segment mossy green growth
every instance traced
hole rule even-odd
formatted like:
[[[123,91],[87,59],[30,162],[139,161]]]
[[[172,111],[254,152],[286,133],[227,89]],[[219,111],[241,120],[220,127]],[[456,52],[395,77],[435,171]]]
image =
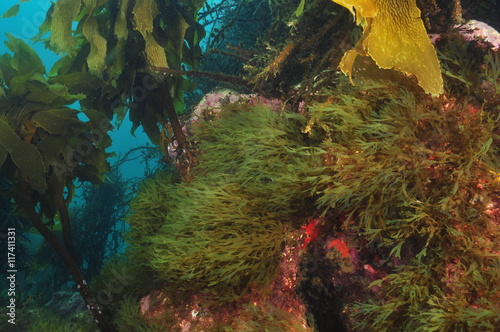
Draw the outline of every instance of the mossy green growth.
[[[293,332],[311,332],[316,331],[315,327],[312,327],[307,324],[305,317],[291,313],[285,310],[277,308],[269,304],[265,305],[257,306],[253,304],[249,304],[245,306],[245,312],[235,320],[235,328],[230,331],[242,331],[246,332],[257,331],[280,332],[284,331]]]
[[[342,83],[333,91],[329,91],[328,102],[313,106],[310,110],[311,119],[308,131],[311,136],[324,138],[321,147],[325,152],[325,164],[321,171],[324,175],[313,180],[320,207],[349,215],[343,227],[356,227],[364,237],[395,257],[383,257],[400,265],[386,277],[371,284],[380,288],[381,297],[372,302],[358,304],[355,309],[358,328],[376,331],[388,331],[396,326],[403,331],[491,331],[500,329],[500,276],[498,269],[500,263],[499,246],[500,230],[494,208],[498,203],[500,159],[499,150],[500,109],[493,97],[485,98],[481,105],[473,94],[451,95],[438,100],[411,93],[388,82],[366,82],[358,88],[349,87]],[[494,70],[480,74],[489,76],[488,80],[498,84],[498,76]]]
[[[156,329],[150,326],[143,315],[142,316],[140,306],[136,300],[131,297],[127,296],[120,302],[120,307],[113,321],[114,326],[117,328],[117,331],[127,331],[146,332],[161,331],[158,329]]]
[[[500,110],[485,111],[476,106],[455,100],[444,102],[428,99],[416,100],[415,96],[405,90],[376,88],[369,90],[360,90],[349,95],[342,95],[332,104],[319,104],[311,110],[312,122],[320,130],[314,133],[327,138],[322,144],[327,162],[322,172],[331,176],[318,177],[316,185],[322,196],[318,201],[320,206],[350,213],[351,218],[356,217],[369,239],[383,241],[388,237],[393,241],[403,240],[413,234],[418,234],[428,243],[446,231],[437,224],[441,220],[453,219],[467,221],[469,217],[478,217],[481,206],[462,205],[473,197],[482,194],[481,183],[496,188],[498,184],[491,175],[499,171],[500,159],[496,152],[498,148],[492,141],[499,136],[494,132],[498,127],[497,119]]]
[[[154,288],[155,284],[151,282],[145,283],[143,281],[149,278],[151,271],[141,266],[136,262],[129,258],[122,256],[117,256],[106,261],[98,276],[92,279],[90,287],[98,302],[103,313],[110,321],[114,319],[120,309],[122,303],[126,298],[133,299],[138,302],[140,298],[146,294]]]
[[[200,167],[195,170],[194,175],[198,177],[204,177],[210,174],[215,174],[230,177],[232,183],[237,184],[240,189],[261,208],[268,212],[272,211],[285,218],[296,212],[303,210],[307,204],[310,188],[308,177],[313,176],[317,166],[321,164],[321,151],[317,148],[308,146],[301,131],[307,120],[304,116],[285,112],[282,116],[265,106],[250,106],[238,103],[228,105],[225,111],[213,121],[204,121],[194,126],[195,135],[194,140],[198,142],[202,153],[199,159]]]
[[[18,326],[24,326],[19,328],[29,332],[63,332],[67,331],[84,332],[94,332],[98,331],[90,313],[86,311],[80,311],[79,313],[73,314],[65,318],[61,318],[51,311],[42,308],[42,309],[33,310],[29,313],[24,312],[21,316],[21,321],[17,321]],[[31,323],[26,327],[24,324],[25,320]]]
[[[152,240],[154,249],[150,262],[151,266],[160,273],[160,278],[172,279],[181,289],[213,291],[214,295],[223,299],[236,299],[254,283],[262,285],[270,281],[275,274],[285,234],[282,222],[273,214],[267,213],[257,208],[254,201],[245,196],[237,184],[230,183],[230,178],[220,179],[209,177],[201,181],[192,182],[187,188],[180,188],[174,192],[180,207],[170,211],[167,222]],[[170,202],[177,201],[171,198]]]
[[[497,57],[487,56],[486,69],[478,75],[492,86],[491,93],[481,99],[471,90],[437,99],[403,89],[396,83],[366,80],[353,87],[341,79],[335,90],[327,91],[322,102],[310,107],[308,122],[302,115],[278,114],[265,107],[236,104],[227,105],[223,111],[194,125],[195,139],[199,148],[198,164],[191,172],[192,180],[177,184],[164,177],[149,180],[131,205],[130,256],[152,271],[152,277],[166,285],[167,294],[205,292],[218,301],[239,299],[252,284],[265,285],[275,275],[287,225],[293,225],[303,209],[310,215],[317,212],[310,207],[311,200],[322,210],[348,216],[344,228],[357,228],[362,236],[381,248],[387,276],[373,283],[381,292],[352,308],[358,328],[384,332],[396,326],[405,331],[424,330],[428,331],[499,330],[500,258],[498,241],[500,234],[495,208],[498,203],[500,163],[500,109],[498,105],[499,62]]]
[[[128,219],[131,229],[130,233],[131,255],[155,272],[156,279],[164,283],[170,292],[183,291],[200,291],[210,294],[212,299],[220,301],[237,299],[248,291],[251,285],[266,285],[276,274],[285,234],[285,225],[305,200],[308,172],[320,165],[319,158],[305,144],[300,133],[300,125],[305,123],[305,118],[290,114],[280,115],[266,107],[235,104],[229,106],[211,120],[203,120],[196,124],[194,130],[200,153],[197,167],[192,170],[193,180],[175,185],[161,177],[146,182],[131,205],[131,214]]]

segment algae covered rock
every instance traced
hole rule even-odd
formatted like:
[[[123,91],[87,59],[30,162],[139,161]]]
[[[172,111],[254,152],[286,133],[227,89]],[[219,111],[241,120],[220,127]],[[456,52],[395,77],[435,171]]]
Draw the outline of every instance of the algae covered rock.
[[[131,226],[130,242],[135,249],[131,252],[140,261],[155,271],[155,277],[166,285],[173,292],[180,290],[206,292],[218,300],[234,300],[246,293],[251,285],[267,285],[276,274],[282,248],[286,235],[285,228],[306,198],[308,171],[320,164],[320,160],[303,142],[299,124],[305,124],[305,117],[290,114],[280,115],[267,107],[258,105],[250,107],[244,104],[236,103],[228,106],[211,119],[205,119],[196,123],[193,129],[199,151],[198,164],[192,172],[193,179],[179,184],[173,184],[163,176],[147,181],[132,203],[129,221]]]
[[[64,291],[52,293],[52,299],[44,306],[55,312],[61,317],[65,317],[72,313],[79,311],[86,311],[86,305],[81,297],[78,292]]]

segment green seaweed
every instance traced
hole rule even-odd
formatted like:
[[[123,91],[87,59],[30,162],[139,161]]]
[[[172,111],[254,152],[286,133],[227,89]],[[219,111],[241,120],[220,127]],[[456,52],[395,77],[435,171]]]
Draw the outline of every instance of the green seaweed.
[[[42,308],[21,314],[21,317],[26,316],[25,320],[30,324],[24,328],[26,332],[63,332],[67,331],[84,332],[92,332],[96,331],[95,326],[88,312],[80,312],[76,314],[73,314],[65,318],[61,318],[51,311]],[[17,324],[24,324],[20,322]]]
[[[91,121],[85,122],[78,119],[78,111],[67,106],[85,97],[85,95],[72,91],[72,84],[65,84],[63,74],[56,80],[44,76],[45,68],[35,51],[23,41],[8,34],[9,40],[6,44],[14,55],[4,54],[0,59],[0,65],[3,96],[0,100],[1,111],[0,116],[0,166],[8,175],[9,180],[16,182],[13,173],[15,169],[21,170],[29,185],[41,195],[42,211],[49,219],[53,218],[61,202],[64,188],[68,187],[71,194],[73,183],[69,180],[77,177],[81,180],[91,179],[94,184],[102,182],[104,178],[102,174],[110,169],[106,159],[109,155],[103,151],[111,144],[105,124],[102,119],[92,113],[86,112]],[[93,134],[97,133],[101,136],[101,140],[94,140],[84,137],[85,133]],[[88,142],[85,152],[81,147],[82,141]],[[16,197],[15,191],[12,195]]]
[[[82,108],[89,110],[96,110],[111,119],[117,113],[119,125],[130,109],[130,118],[133,123],[132,135],[136,128],[142,125],[153,143],[158,143],[160,133],[158,126],[159,118],[166,117],[158,105],[153,105],[145,98],[164,81],[171,89],[173,106],[178,114],[182,113],[184,105],[184,92],[195,90],[196,84],[181,76],[172,76],[154,75],[149,67],[181,69],[181,64],[194,67],[199,64],[201,55],[200,40],[205,34],[204,28],[193,18],[206,1],[190,1],[177,5],[155,0],[100,1],[92,0],[64,0],[53,4],[47,13],[45,22],[40,26],[38,35],[33,38],[34,41],[43,41],[48,48],[63,55],[49,73],[53,76],[81,75],[83,71],[90,76],[73,82],[80,82],[80,91],[85,91],[87,98],[81,101]],[[96,86],[89,82],[97,79],[100,84]],[[50,37],[44,37],[50,31]],[[73,30],[72,25],[78,23]]]
[[[376,331],[389,331],[395,326],[404,331],[424,330],[429,331],[494,330],[500,327],[498,302],[499,262],[497,239],[500,235],[500,230],[490,210],[500,189],[500,182],[496,179],[500,166],[498,135],[500,110],[495,100],[497,92],[493,89],[480,105],[474,92],[463,85],[461,94],[437,100],[414,94],[392,82],[376,82],[364,81],[359,89],[345,86],[341,81],[336,90],[329,90],[328,102],[312,105],[309,111],[311,119],[306,131],[314,139],[324,139],[320,145],[324,153],[325,164],[320,171],[323,175],[312,178],[319,205],[325,212],[331,210],[348,215],[343,228],[357,229],[364,238],[388,252],[399,265],[389,275],[372,283],[371,287],[380,288],[381,296],[353,306],[358,328]],[[485,77],[494,87],[498,85],[497,64],[495,56],[488,55],[488,68],[473,77]],[[455,78],[448,75],[447,84]]]
[[[147,182],[132,203],[131,208],[132,212],[128,220],[131,226],[130,239],[133,257],[155,271],[156,279],[167,285],[171,293],[179,290],[207,292],[216,301],[236,300],[246,293],[251,285],[266,285],[276,275],[281,249],[286,235],[284,225],[292,222],[291,216],[303,206],[308,193],[304,194],[308,170],[314,165],[319,165],[319,158],[302,142],[298,126],[292,123],[304,123],[304,118],[297,115],[280,115],[263,106],[247,106],[236,104],[217,115],[215,119],[202,121],[194,128],[201,153],[198,166],[193,171],[193,180],[176,185],[161,177]]]
[[[148,322],[140,312],[140,307],[138,303],[132,298],[127,296],[121,301],[119,309],[116,316],[113,321],[118,331],[130,331],[145,332],[160,331],[159,329],[155,329],[149,326]]]
[[[245,312],[235,320],[235,327],[234,331],[243,331],[247,332],[254,331],[260,331],[279,332],[283,331],[298,332],[304,332],[315,331],[315,328],[308,325],[305,318],[275,307],[271,305],[266,305],[258,306],[251,304],[245,305]]]

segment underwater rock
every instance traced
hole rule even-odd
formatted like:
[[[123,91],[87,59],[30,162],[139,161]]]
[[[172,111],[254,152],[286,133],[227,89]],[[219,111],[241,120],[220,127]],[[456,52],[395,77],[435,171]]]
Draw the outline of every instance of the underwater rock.
[[[335,331],[352,331],[355,322],[352,318],[351,304],[373,296],[378,291],[379,287],[369,287],[370,283],[379,278],[385,276],[386,262],[379,259],[371,246],[361,239],[355,231],[349,230],[339,230],[337,226],[345,222],[346,216],[335,217],[325,216],[326,217],[313,218],[300,229],[301,234],[299,243],[301,260],[299,265],[296,289],[301,299],[305,304],[309,313],[313,316],[317,331],[331,331],[331,326],[336,326]]]
[[[458,28],[462,37],[464,38],[466,42],[476,41],[480,42],[481,47],[486,48],[490,48],[494,51],[498,51],[500,48],[500,33],[492,27],[485,23],[475,20],[471,20],[466,23],[462,25],[456,25],[455,28]]]
[[[72,313],[79,311],[86,311],[87,309],[84,301],[81,296],[78,292],[66,291],[60,291],[52,294],[52,299],[44,306],[47,308],[52,310],[58,315],[62,317],[66,317]]]
[[[154,291],[140,299],[139,307],[143,317],[150,323],[158,322],[166,317],[172,318],[169,322],[161,327],[170,326],[173,330],[184,331],[255,331],[259,330],[301,332],[316,331],[308,325],[306,317],[306,306],[295,291],[298,281],[298,272],[301,259],[302,246],[289,244],[284,247],[279,265],[279,273],[269,284],[267,288],[252,287],[251,291],[235,303],[227,303],[217,306],[207,306],[203,304],[206,294],[200,292],[185,298],[179,302],[168,296],[162,291]],[[298,239],[304,235],[299,232],[294,232],[287,240],[291,243],[297,243]]]
[[[212,117],[222,110],[222,106],[233,103],[243,102],[249,105],[264,105],[269,107],[274,111],[282,109],[284,105],[280,99],[274,98],[273,99],[260,96],[256,94],[243,94],[227,89],[217,90],[210,93],[206,94],[194,109],[189,119],[182,128],[184,135],[189,137],[191,134],[191,125],[201,119]],[[174,161],[179,157],[178,142],[175,140],[169,144],[167,149],[170,158]],[[303,102],[302,106],[301,111],[303,108]]]
[[[469,43],[474,41],[483,49],[490,49],[493,51],[500,51],[500,33],[489,25],[483,22],[475,20],[469,20],[467,23],[454,25],[454,28],[457,29],[460,35],[465,42]],[[434,45],[444,37],[439,33],[429,34],[431,42]]]
[[[272,99],[260,96],[256,94],[241,94],[226,88],[225,90],[219,90],[209,93],[203,97],[199,104],[195,107],[190,121],[194,122],[208,113],[212,114],[220,111],[222,106],[226,104],[240,102],[245,102],[251,105],[255,105],[262,104],[268,106],[275,111],[283,107],[283,102],[279,99]]]

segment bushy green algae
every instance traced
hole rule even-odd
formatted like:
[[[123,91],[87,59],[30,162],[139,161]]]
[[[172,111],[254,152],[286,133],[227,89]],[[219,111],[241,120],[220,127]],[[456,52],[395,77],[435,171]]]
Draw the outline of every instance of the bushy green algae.
[[[415,232],[433,237],[431,219],[447,218],[453,214],[458,218],[464,218],[474,211],[463,211],[459,200],[467,200],[482,193],[477,186],[483,180],[494,186],[491,176],[483,176],[498,171],[499,159],[492,141],[496,134],[498,111],[486,112],[478,106],[454,99],[439,101],[429,99],[415,100],[415,96],[405,90],[385,89],[356,90],[350,95],[337,95],[337,100],[330,104],[319,104],[310,110],[312,121],[318,130],[315,134],[327,138],[321,145],[325,152],[326,165],[323,170],[324,175],[316,178],[321,197],[318,201],[320,206],[356,213],[362,229],[368,230],[370,240],[381,239],[383,234],[390,234],[394,239],[406,237]],[[422,223],[431,223],[421,230]]]
[[[44,308],[40,308],[33,311],[24,307],[21,316],[22,321],[16,322],[18,329],[15,331],[40,332],[64,332],[68,331],[83,332],[94,332],[98,331],[89,312],[81,311],[81,310],[71,314],[68,317],[62,318],[57,314]],[[5,331],[12,331],[12,327],[8,328],[5,328]],[[24,325],[28,322],[28,326]]]
[[[375,281],[372,286],[380,287],[380,298],[353,306],[358,320],[357,328],[378,331],[387,331],[397,326],[400,330],[451,331],[471,330],[492,331],[500,327],[498,300],[500,287],[498,238],[500,231],[493,208],[498,202],[500,183],[496,178],[500,168],[498,140],[500,108],[494,103],[495,93],[480,102],[475,95],[449,95],[440,99],[432,99],[412,93],[389,82],[380,83],[366,81],[358,89],[340,84],[337,90],[329,91],[328,101],[311,107],[309,112],[311,119],[307,131],[313,138],[324,138],[320,146],[325,152],[325,164],[319,177],[313,179],[320,207],[349,215],[343,227],[356,227],[364,237],[403,260],[385,278]],[[487,57],[491,63],[488,72],[482,73],[486,81],[498,85],[495,58]]]
[[[494,88],[491,94],[479,100],[475,93],[451,94],[439,99],[433,99],[390,82],[365,80],[354,88],[341,79],[335,90],[326,91],[321,102],[310,107],[307,120],[299,115],[279,115],[264,107],[240,104],[228,105],[223,112],[194,126],[199,149],[198,164],[192,171],[193,180],[179,184],[169,184],[159,178],[147,183],[132,206],[131,223],[131,241],[136,256],[170,290],[210,292],[217,300],[237,299],[253,284],[265,285],[274,274],[284,237],[283,230],[302,208],[312,211],[310,202],[317,202],[318,211],[349,215],[344,227],[358,229],[362,235],[390,256],[385,258],[388,274],[372,284],[380,293],[353,307],[358,328],[384,331],[396,326],[404,330],[493,330],[498,327],[499,258],[497,241],[500,231],[491,208],[498,203],[500,161],[498,151],[500,107],[496,104],[498,79],[496,57],[488,57],[487,70],[479,75]]]
[[[313,150],[305,147],[298,123],[305,124],[305,118],[298,115],[280,115],[266,107],[237,104],[228,107],[212,119],[202,120],[194,126],[195,140],[200,151],[198,165],[192,170],[193,180],[173,185],[161,177],[146,182],[131,206],[132,213],[128,219],[131,226],[130,243],[133,248],[131,255],[154,272],[155,278],[166,285],[171,292],[182,291],[199,291],[210,293],[212,298],[220,301],[237,299],[248,291],[251,285],[265,285],[275,276],[285,235],[285,225],[291,221],[292,214],[302,207],[307,196],[307,179],[309,170],[318,167],[320,162]]]
[[[245,311],[240,318],[239,316],[236,320],[235,328],[229,331],[237,331],[248,332],[257,331],[280,332],[284,331],[293,332],[305,332],[316,331],[306,323],[305,318],[275,307],[271,305],[264,305],[259,307],[252,304],[245,306]]]
[[[142,315],[140,306],[135,299],[129,296],[127,296],[120,302],[120,306],[113,320],[113,324],[117,327],[117,331],[125,331],[144,332],[163,331],[156,326],[156,324],[149,324],[145,317]]]
[[[304,209],[310,188],[307,178],[313,174],[313,168],[321,164],[320,157],[321,153],[318,149],[306,145],[300,128],[305,125],[306,118],[298,114],[286,113],[279,115],[264,106],[248,106],[244,104],[236,103],[227,106],[225,113],[220,115],[216,121],[204,122],[194,128],[195,134],[194,140],[198,141],[202,153],[199,159],[200,168],[195,172],[196,176],[204,176],[208,174],[222,174],[230,176],[232,182],[238,185],[245,194],[267,211],[272,211],[283,217]]]
[[[254,209],[253,202],[243,195],[237,185],[229,183],[230,179],[208,177],[202,181],[194,181],[186,188],[180,188],[171,194],[177,197],[169,202],[177,201],[179,205],[169,211],[165,224],[151,240],[153,249],[149,263],[159,274],[160,279],[177,284],[178,288],[184,290],[213,290],[215,296],[224,298],[239,297],[252,283],[263,284],[271,280],[278,266],[278,260],[284,235],[283,225],[275,216]]]

